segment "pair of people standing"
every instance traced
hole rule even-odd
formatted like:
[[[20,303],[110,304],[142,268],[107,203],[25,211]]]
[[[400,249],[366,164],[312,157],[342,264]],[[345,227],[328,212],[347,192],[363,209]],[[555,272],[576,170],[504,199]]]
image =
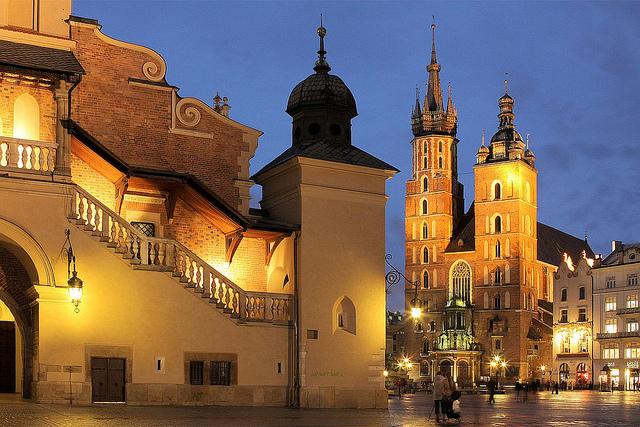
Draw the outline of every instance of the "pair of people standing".
[[[445,372],[444,376],[439,370],[434,378],[433,391],[434,408],[436,416],[436,422],[441,422],[440,415],[442,412],[442,421],[451,417],[453,413],[453,401],[452,396],[456,390],[455,384],[452,379],[450,372]]]

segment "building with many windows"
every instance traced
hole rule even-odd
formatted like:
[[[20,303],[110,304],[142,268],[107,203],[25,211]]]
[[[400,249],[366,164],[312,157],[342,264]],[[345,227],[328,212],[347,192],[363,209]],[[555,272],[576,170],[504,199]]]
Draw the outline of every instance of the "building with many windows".
[[[635,385],[640,379],[640,288],[638,280],[640,273],[640,243],[624,244],[619,241],[612,241],[612,252],[601,260],[597,259],[592,272],[594,286],[593,291],[593,369],[597,377],[597,384],[602,388],[611,388],[623,390],[633,390]]]
[[[547,379],[566,383],[571,388],[589,388],[593,382],[592,359],[592,268],[594,260],[581,257],[576,264],[567,256],[554,275],[553,332],[554,336],[553,351],[553,367],[547,367],[548,373]]]
[[[450,371],[459,384],[472,387],[481,379],[499,375],[513,382],[538,376],[542,365],[551,366],[551,351],[540,351],[543,343],[551,341],[552,330],[538,307],[538,300],[553,301],[552,276],[565,252],[577,259],[584,249],[591,257],[593,253],[586,242],[537,221],[538,193],[535,155],[515,127],[514,99],[507,91],[499,98],[498,128],[486,145],[483,137],[473,166],[474,184],[474,201],[465,213],[463,186],[459,180],[458,151],[461,143],[457,138],[458,114],[449,88],[447,102],[443,100],[440,78],[441,67],[436,56],[434,24],[426,94],[422,103],[417,96],[411,119],[413,138],[411,142],[412,174],[406,185],[405,226],[405,274],[409,280],[405,289],[405,305],[409,313],[413,307],[422,309],[421,317],[407,324],[405,339],[407,355],[424,367],[410,374],[418,381],[431,379],[437,369]]]
[[[292,89],[286,111],[293,119],[291,147],[251,177],[250,164],[262,132],[230,118],[228,100],[216,96],[211,103],[184,96],[166,78],[167,64],[160,54],[150,48],[110,38],[96,20],[71,16],[71,0],[3,0],[0,6],[0,298],[0,391],[15,392],[39,402],[60,403],[123,402],[136,404],[235,405],[326,407],[387,407],[383,376],[385,352],[385,185],[396,169],[351,144],[351,121],[357,114],[355,99],[343,80],[331,73],[324,47],[325,28],[319,28],[320,48],[313,72]],[[249,208],[250,189],[256,183],[262,186],[261,209]]]

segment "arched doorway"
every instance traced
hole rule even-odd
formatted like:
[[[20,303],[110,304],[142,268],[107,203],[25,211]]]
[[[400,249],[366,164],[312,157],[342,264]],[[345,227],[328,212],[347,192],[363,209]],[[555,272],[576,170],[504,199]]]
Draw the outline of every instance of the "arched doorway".
[[[453,366],[451,361],[447,360],[443,360],[440,364],[440,371],[443,376],[445,376],[447,372],[448,373],[452,376],[453,372],[452,371]]]
[[[457,362],[457,383],[459,388],[466,388],[471,387],[471,375],[469,363],[463,360]]]
[[[569,381],[570,371],[569,367],[567,363],[563,363],[560,365],[559,372],[559,380],[562,381]]]
[[[34,323],[38,308],[36,302],[37,294],[29,290],[34,282],[21,261],[23,254],[15,255],[20,250],[2,239],[0,235],[0,372],[0,392],[11,393],[20,393],[25,398],[30,398],[33,378],[35,330]]]
[[[583,388],[587,388],[587,387],[589,383],[589,378],[587,370],[585,363],[580,363],[577,365],[576,374],[576,388],[582,389]]]

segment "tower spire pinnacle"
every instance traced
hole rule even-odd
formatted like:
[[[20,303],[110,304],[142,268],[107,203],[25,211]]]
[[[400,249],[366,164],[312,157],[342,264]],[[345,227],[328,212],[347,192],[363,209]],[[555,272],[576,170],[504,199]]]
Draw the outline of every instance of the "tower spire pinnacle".
[[[436,112],[440,112],[444,111],[443,104],[442,93],[439,76],[440,66],[437,62],[435,46],[435,32],[436,26],[435,21],[435,17],[433,17],[434,21],[431,26],[432,32],[432,46],[431,61],[427,68],[429,75],[428,85],[425,100],[424,111]]]
[[[325,58],[326,52],[324,44],[324,38],[326,35],[326,29],[323,25],[323,18],[321,13],[320,18],[320,25],[317,29],[317,33],[320,39],[320,46],[318,52],[318,58],[316,62],[314,67],[314,71],[319,74],[324,74],[328,73],[331,69],[328,63]]]
[[[481,144],[484,148],[485,144],[485,129],[482,129]]]
[[[433,21],[431,26],[432,32],[432,47],[431,60],[431,64],[437,64],[436,54],[435,41],[435,30],[436,28],[435,17],[436,16],[432,15],[432,19]]]

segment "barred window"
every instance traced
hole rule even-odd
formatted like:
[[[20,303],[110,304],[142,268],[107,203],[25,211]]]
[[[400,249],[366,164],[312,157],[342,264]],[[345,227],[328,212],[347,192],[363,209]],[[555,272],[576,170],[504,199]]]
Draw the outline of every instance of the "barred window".
[[[190,361],[190,370],[189,368],[190,376],[190,385],[203,385],[204,363],[203,361]]]
[[[132,226],[137,229],[146,236],[151,237],[155,237],[155,226],[153,223],[145,222],[131,222]]]
[[[231,384],[231,361],[211,361],[211,385],[227,385],[227,386]]]

